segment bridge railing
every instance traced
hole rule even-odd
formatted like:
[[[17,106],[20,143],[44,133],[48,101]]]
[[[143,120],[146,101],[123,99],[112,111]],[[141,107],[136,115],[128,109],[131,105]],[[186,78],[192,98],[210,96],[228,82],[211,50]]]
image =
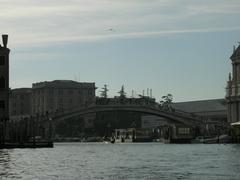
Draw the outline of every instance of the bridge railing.
[[[203,123],[206,121],[206,118],[199,116],[195,114],[182,111],[171,108],[167,109],[165,109],[156,105],[152,106],[146,105],[123,105],[115,104],[110,106],[108,105],[98,105],[98,107],[122,107],[124,106],[126,108],[142,108],[151,110],[161,112],[166,114],[170,114],[178,117],[190,119],[198,122],[202,124]]]
[[[156,105],[152,105],[130,104],[124,104],[126,105],[120,104],[113,104],[109,105],[92,105],[87,107],[83,107],[73,108],[68,110],[56,112],[49,114],[50,117],[55,117],[55,118],[63,116],[65,116],[78,113],[82,111],[83,113],[83,111],[87,112],[88,111],[90,112],[95,110],[100,107],[101,108],[121,108],[142,108],[150,110],[164,113],[170,115],[168,114],[173,115],[177,117],[182,118],[188,119],[197,123],[202,123],[206,122],[206,119],[200,116],[195,115],[195,114],[182,111],[171,108],[167,109],[162,108]]]
[[[206,122],[207,120],[208,119],[202,116],[197,115],[193,113],[188,112],[173,108],[171,106],[168,108],[164,108],[160,106],[155,106],[154,108],[157,110],[164,112],[168,112],[176,115],[179,116],[192,119],[198,121],[202,123],[202,122]]]

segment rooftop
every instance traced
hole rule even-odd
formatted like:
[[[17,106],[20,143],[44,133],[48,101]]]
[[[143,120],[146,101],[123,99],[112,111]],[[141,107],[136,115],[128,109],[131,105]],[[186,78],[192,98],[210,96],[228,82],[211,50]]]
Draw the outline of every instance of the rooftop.
[[[237,57],[240,57],[240,44],[234,51],[230,58],[231,59],[233,60],[234,59]]]
[[[32,87],[33,89],[38,88],[50,87],[51,88],[92,88],[94,87],[95,89],[95,83],[91,82],[78,82],[70,80],[56,80],[52,81],[47,81],[35,83],[32,84]]]
[[[15,89],[11,89],[11,92],[14,93],[20,93],[18,94],[25,93],[31,93],[31,88],[17,88]]]
[[[184,111],[193,113],[202,112],[220,111],[226,111],[227,109],[227,104],[225,99],[213,99],[209,100],[203,100],[195,101],[183,102],[173,103],[172,107],[173,106],[176,109]]]

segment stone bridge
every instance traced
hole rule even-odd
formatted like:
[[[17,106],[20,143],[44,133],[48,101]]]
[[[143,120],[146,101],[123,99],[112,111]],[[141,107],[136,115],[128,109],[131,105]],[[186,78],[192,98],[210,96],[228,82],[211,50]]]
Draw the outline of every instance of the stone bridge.
[[[101,112],[118,111],[126,111],[137,112],[151,115],[155,115],[157,116],[166,118],[170,122],[179,123],[192,126],[201,126],[205,124],[205,121],[201,118],[193,115],[189,113],[182,112],[175,110],[165,110],[154,106],[138,105],[94,105],[92,106],[83,108],[75,109],[68,111],[61,112],[50,114],[49,115],[50,118],[55,122],[74,117],[79,116],[83,116],[88,114]]]

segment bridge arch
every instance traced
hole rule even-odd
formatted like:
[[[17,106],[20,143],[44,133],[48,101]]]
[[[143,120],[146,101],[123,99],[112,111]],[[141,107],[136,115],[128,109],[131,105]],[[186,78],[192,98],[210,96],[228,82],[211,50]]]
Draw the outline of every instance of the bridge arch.
[[[126,111],[137,112],[146,114],[153,115],[166,118],[169,122],[172,122],[195,126],[203,125],[203,121],[202,121],[198,119],[181,114],[176,113],[151,107],[145,106],[134,106],[118,105],[114,105],[110,106],[106,105],[97,105],[90,107],[71,111],[60,114],[56,114],[55,116],[52,116],[52,119],[57,122],[66,119],[78,116],[85,115],[93,113],[103,112],[122,111]]]

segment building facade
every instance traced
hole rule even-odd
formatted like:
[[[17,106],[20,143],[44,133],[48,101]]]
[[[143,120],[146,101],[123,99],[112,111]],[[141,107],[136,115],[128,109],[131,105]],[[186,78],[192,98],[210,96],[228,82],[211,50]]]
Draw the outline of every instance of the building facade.
[[[32,111],[31,110],[32,104],[31,106],[32,93],[31,88],[21,88],[17,89],[14,89],[10,91],[9,107],[9,111],[11,119],[13,118],[24,117],[28,117],[30,116]]]
[[[207,100],[202,100],[194,101],[182,102],[172,103],[172,105],[171,106],[176,110],[180,112],[185,112],[193,114],[199,116],[203,117],[212,121],[213,122],[220,122],[224,123],[227,122],[227,101],[224,99],[211,99]]]
[[[63,111],[76,108],[86,107],[91,105],[95,103],[95,83],[87,83],[79,82],[68,80],[57,80],[49,82],[48,81],[36,83],[35,82],[32,86],[32,114],[44,114],[54,112]]]
[[[9,55],[10,51],[7,47],[8,35],[2,35],[3,44],[3,48],[0,44],[0,119],[1,121],[5,120],[9,118]]]
[[[233,123],[231,122],[236,122],[240,121],[240,45],[236,48],[234,48],[233,53],[230,58],[230,59],[232,63],[232,76],[230,72],[229,77],[229,79],[227,83],[226,93],[226,97],[228,105],[228,122]]]

